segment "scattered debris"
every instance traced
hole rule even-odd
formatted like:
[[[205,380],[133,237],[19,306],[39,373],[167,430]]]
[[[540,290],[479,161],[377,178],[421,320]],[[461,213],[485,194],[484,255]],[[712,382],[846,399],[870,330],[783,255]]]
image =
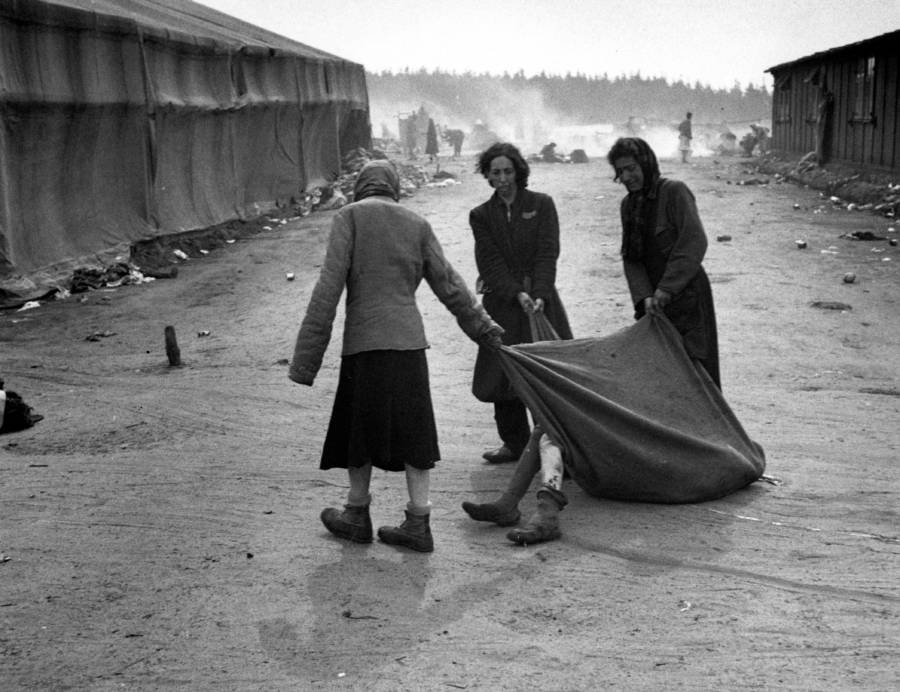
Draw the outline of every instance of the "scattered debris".
[[[128,262],[121,261],[102,268],[84,267],[76,268],[70,281],[69,291],[73,294],[81,293],[106,287],[112,288],[127,285],[143,283],[148,280],[142,272],[135,266]]]
[[[853,240],[864,241],[875,241],[886,240],[886,237],[876,235],[869,231],[853,231],[855,232],[843,234],[839,237]]]
[[[173,279],[177,277],[178,273],[178,267],[172,264],[171,266],[146,270],[143,272],[145,277],[152,279]]]
[[[861,393],[889,396],[900,397],[900,390],[893,388],[886,388],[864,387],[857,390]]]
[[[462,183],[454,178],[445,178],[438,181],[425,183],[425,187],[430,188],[441,188],[448,187],[461,184]]]
[[[845,303],[834,301],[813,301],[810,305],[815,308],[821,309],[845,311],[852,310],[852,306]]]
[[[131,245],[129,261],[122,261],[119,257],[109,266],[77,268],[72,276],[56,279],[54,286],[38,287],[30,280],[14,283],[6,279],[0,291],[0,309],[30,309],[39,307],[38,299],[62,298],[100,288],[142,283],[158,279],[172,279],[178,276],[177,264],[208,255],[214,248],[233,243],[238,239],[304,218],[314,211],[339,208],[351,202],[358,172],[367,161],[389,158],[385,152],[377,149],[368,150],[360,148],[347,153],[342,162],[342,172],[330,180],[320,180],[317,186],[303,191],[266,213],[257,203],[244,210],[245,215],[210,227],[162,235],[136,241]],[[433,177],[424,167],[393,161],[401,178],[401,196],[408,197],[429,183],[452,185],[462,184],[452,173],[438,171]]]
[[[776,182],[791,182],[821,191],[823,201],[829,202],[831,208],[844,208],[854,211],[868,211],[877,213],[889,218],[895,218],[900,211],[900,185],[893,183],[888,174],[857,169],[839,164],[820,165],[816,160],[815,152],[811,152],[800,159],[784,158],[774,152],[768,152],[758,160],[756,170],[761,173],[774,175]]]
[[[349,200],[342,190],[338,189],[333,189],[331,195],[328,196],[327,200],[320,202],[316,209],[323,210],[335,210],[347,205]]]

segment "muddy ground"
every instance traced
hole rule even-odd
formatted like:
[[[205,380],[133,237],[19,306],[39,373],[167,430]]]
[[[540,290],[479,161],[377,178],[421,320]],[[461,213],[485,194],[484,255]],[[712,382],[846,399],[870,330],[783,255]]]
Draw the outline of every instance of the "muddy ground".
[[[95,291],[27,310],[0,311],[0,375],[46,418],[29,430],[0,437],[0,684],[4,690],[591,690],[896,689],[900,675],[900,483],[897,472],[900,408],[900,252],[885,239],[899,236],[888,217],[846,209],[797,184],[737,184],[759,177],[742,159],[697,159],[692,166],[663,160],[664,174],[684,179],[694,191],[711,241],[706,261],[717,303],[724,394],[749,433],[765,447],[771,483],[762,481],[720,501],[676,506],[598,501],[569,483],[562,541],[525,548],[508,543],[501,528],[471,522],[459,507],[464,499],[489,499],[504,486],[512,468],[484,465],[480,452],[496,444],[490,407],[473,399],[468,388],[476,350],[425,286],[419,293],[430,341],[429,361],[443,458],[433,476],[435,553],[342,543],[328,535],[317,519],[321,508],[344,501],[345,476],[316,469],[340,362],[335,338],[314,388],[297,387],[286,379],[286,361],[321,260],[331,212],[315,213],[183,261],[177,278]],[[631,312],[619,259],[618,188],[603,160],[583,165],[535,164],[531,187],[555,196],[563,230],[558,284],[577,337],[608,333],[630,324]],[[443,163],[462,184],[422,189],[403,203],[430,219],[449,256],[467,280],[475,277],[467,212],[490,193],[469,160]],[[398,522],[406,496],[402,476],[375,473],[375,525]],[[169,367],[162,337],[166,325],[176,328],[183,366]],[[841,236],[866,231],[886,240],[861,241]]]

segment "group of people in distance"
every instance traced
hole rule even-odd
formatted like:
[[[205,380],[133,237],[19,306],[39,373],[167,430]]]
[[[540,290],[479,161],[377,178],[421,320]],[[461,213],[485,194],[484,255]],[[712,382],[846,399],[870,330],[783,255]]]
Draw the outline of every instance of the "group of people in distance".
[[[463,332],[479,345],[473,378],[473,393],[479,400],[492,403],[501,447],[483,454],[488,463],[517,462],[507,487],[493,503],[463,503],[463,510],[474,519],[511,527],[507,538],[521,546],[559,538],[559,512],[567,503],[563,488],[565,450],[538,426],[530,427],[527,409],[511,387],[499,362],[499,347],[530,342],[532,313],[543,313],[561,340],[574,337],[555,283],[560,246],[558,213],[551,196],[528,189],[530,165],[511,143],[495,143],[479,155],[476,169],[495,191],[488,200],[470,211],[481,302],[449,263],[428,221],[399,203],[399,178],[390,161],[373,161],[364,166],[355,182],[354,201],[335,213],[322,269],[298,333],[288,375],[294,383],[312,385],[322,363],[340,298],[346,288],[346,310],[338,385],[320,462],[321,469],[346,468],[349,476],[349,491],[343,508],[327,507],[320,516],[328,531],[343,539],[366,544],[373,540],[370,483],[373,468],[405,473],[409,498],[402,523],[377,529],[380,541],[422,552],[432,552],[430,470],[440,458],[425,349],[428,345],[414,293],[423,279],[452,314]],[[682,182],[661,177],[656,155],[643,139],[632,137],[618,139],[606,155],[615,177],[628,191],[621,204],[622,258],[636,317],[665,314],[679,332],[689,356],[699,362],[719,387],[717,334],[711,287],[701,263],[708,243],[691,190]],[[541,478],[535,514],[520,527],[519,504],[538,472]]]

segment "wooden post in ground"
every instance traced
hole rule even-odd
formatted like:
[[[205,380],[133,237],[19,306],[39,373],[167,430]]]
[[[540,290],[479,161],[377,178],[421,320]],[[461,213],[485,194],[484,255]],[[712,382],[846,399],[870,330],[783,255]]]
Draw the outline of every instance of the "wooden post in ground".
[[[165,343],[166,353],[169,361],[169,365],[174,367],[181,365],[180,350],[177,343],[174,327],[172,326],[166,326],[164,331],[165,335]]]

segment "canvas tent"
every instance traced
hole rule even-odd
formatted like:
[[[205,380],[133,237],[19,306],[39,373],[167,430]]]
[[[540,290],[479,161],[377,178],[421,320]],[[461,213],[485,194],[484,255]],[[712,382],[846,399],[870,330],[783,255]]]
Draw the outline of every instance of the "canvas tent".
[[[339,172],[342,152],[369,145],[368,97],[363,66],[288,39],[188,0],[0,0],[0,279],[62,264],[134,240],[208,227],[288,199]]]

